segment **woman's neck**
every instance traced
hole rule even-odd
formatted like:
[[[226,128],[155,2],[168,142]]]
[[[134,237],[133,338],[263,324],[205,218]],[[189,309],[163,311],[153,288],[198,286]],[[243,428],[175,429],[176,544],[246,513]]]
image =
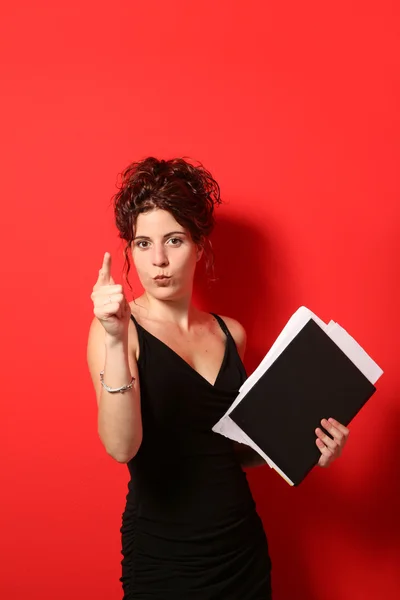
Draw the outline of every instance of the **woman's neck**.
[[[165,322],[178,325],[180,329],[188,331],[192,323],[196,318],[200,311],[192,305],[191,295],[174,300],[160,300],[144,292],[143,295],[134,301],[134,305],[138,311],[139,316],[152,321]]]

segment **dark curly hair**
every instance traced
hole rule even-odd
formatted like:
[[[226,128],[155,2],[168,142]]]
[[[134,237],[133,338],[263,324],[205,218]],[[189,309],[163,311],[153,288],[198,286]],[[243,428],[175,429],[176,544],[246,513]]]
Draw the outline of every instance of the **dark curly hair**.
[[[202,246],[205,251],[207,273],[213,268],[214,259],[211,243],[208,238],[214,226],[214,206],[221,204],[219,185],[208,171],[199,162],[196,167],[183,158],[175,158],[168,160],[160,160],[153,157],[148,157],[140,161],[131,163],[120,175],[122,180],[117,185],[118,191],[113,197],[116,226],[119,232],[119,237],[127,242],[124,248],[126,279],[132,291],[128,278],[130,267],[130,249],[134,238],[137,219],[139,214],[156,208],[169,211],[180,225],[188,230],[194,242]]]

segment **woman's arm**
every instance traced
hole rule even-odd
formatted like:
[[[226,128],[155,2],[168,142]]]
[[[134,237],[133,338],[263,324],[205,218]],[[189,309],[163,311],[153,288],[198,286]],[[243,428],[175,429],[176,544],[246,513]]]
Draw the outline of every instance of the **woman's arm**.
[[[136,358],[137,335],[134,327],[129,324],[130,338],[124,342],[115,340],[109,335],[96,317],[92,321],[90,328],[87,347],[87,362],[95,390],[98,407],[98,430],[99,436],[108,454],[121,463],[125,463],[135,456],[142,442],[142,425],[140,405],[140,391]],[[133,376],[135,380],[132,388],[122,393],[110,393],[103,388],[100,381],[100,370],[104,370],[104,382],[110,387],[115,388],[128,384]]]

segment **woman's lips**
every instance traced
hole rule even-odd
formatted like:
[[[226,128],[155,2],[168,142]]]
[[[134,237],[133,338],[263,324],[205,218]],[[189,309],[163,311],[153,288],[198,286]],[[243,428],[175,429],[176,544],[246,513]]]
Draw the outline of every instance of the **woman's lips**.
[[[164,284],[163,285],[167,284],[170,280],[170,277],[162,276],[157,276],[154,280],[156,284],[160,285]]]

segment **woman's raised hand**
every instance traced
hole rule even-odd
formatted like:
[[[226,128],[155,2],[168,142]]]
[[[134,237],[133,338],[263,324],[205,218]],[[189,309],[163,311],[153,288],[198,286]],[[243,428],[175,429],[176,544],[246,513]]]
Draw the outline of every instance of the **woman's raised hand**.
[[[126,341],[128,333],[128,328],[131,312],[129,305],[124,295],[122,285],[116,285],[111,275],[111,255],[106,251],[96,284],[94,285],[91,297],[94,307],[94,314],[101,323],[108,334],[117,340]]]

